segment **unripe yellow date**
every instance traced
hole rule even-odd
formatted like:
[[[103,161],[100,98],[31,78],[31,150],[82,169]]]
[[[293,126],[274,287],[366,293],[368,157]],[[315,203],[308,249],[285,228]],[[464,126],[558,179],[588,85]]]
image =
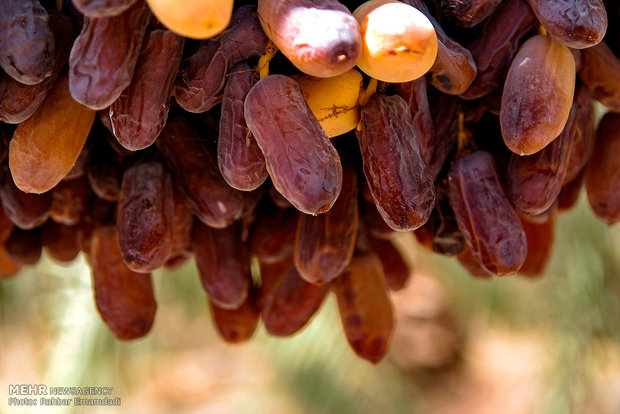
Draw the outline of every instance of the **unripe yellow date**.
[[[234,0],[147,0],[148,5],[153,13],[162,24],[172,31],[182,36],[197,39],[204,39],[212,37],[220,33],[227,27],[230,22]]]
[[[432,66],[437,56],[438,42],[433,25],[425,15],[414,7],[395,0],[370,0],[356,9],[353,14],[360,24],[363,42],[362,55],[357,63],[359,68],[368,75],[379,80],[387,82],[408,82],[423,76]]]
[[[310,108],[322,127],[330,138],[343,134],[354,129],[360,120],[360,110],[358,99],[362,85],[362,76],[359,71],[352,69],[338,76],[329,78],[319,78],[306,75],[296,75],[292,77],[297,81]]]

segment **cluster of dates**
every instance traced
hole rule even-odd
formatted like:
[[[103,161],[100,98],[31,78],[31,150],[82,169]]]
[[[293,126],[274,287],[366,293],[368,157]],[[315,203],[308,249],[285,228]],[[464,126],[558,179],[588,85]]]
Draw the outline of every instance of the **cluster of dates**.
[[[92,263],[95,302],[103,319],[117,337],[126,340],[144,336],[152,328],[156,307],[150,273],[163,266],[172,267],[194,256],[217,326],[225,340],[235,342],[250,338],[260,318],[271,335],[289,336],[306,325],[331,289],[336,293],[346,337],[359,356],[377,363],[388,350],[394,322],[388,291],[403,288],[410,270],[391,240],[400,232],[413,231],[422,244],[440,253],[455,256],[476,276],[541,273],[553,243],[554,214],[573,205],[585,180],[592,210],[610,225],[620,217],[620,113],[620,49],[620,31],[606,21],[620,22],[620,7],[597,0],[403,0],[342,1],[265,0],[231,3],[221,34],[198,41],[166,21],[177,13],[158,0],[3,0],[0,4],[0,229],[0,275],[8,278],[39,259],[43,247],[57,260],[70,261],[82,250]],[[595,130],[593,98],[611,109]]]

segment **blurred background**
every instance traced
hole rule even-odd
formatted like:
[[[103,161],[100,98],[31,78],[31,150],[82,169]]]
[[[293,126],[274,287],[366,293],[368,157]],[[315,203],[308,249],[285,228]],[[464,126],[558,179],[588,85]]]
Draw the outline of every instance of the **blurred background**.
[[[356,357],[345,339],[333,293],[306,327],[292,338],[270,338],[260,325],[249,343],[228,346],[217,335],[193,260],[174,270],[154,272],[158,311],[152,332],[144,339],[125,344],[115,339],[100,319],[93,303],[90,271],[82,255],[68,266],[61,266],[44,256],[37,266],[25,269],[17,277],[0,283],[0,413],[275,413],[415,413],[432,414],[539,413],[620,414],[620,227],[609,228],[593,216],[583,193],[577,208],[560,216],[556,223],[554,249],[545,274],[536,281],[518,276],[478,280],[466,273],[455,260],[425,251],[409,234],[398,239],[412,265],[412,275],[406,289],[392,294],[397,316],[397,326],[389,355],[376,366]],[[44,384],[51,386],[113,386],[112,397],[121,397],[121,407],[8,407],[8,384]]]

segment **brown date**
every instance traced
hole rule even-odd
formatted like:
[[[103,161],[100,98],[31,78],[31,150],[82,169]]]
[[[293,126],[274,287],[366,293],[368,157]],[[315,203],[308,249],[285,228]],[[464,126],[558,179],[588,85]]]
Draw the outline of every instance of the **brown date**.
[[[246,125],[244,114],[244,101],[248,93],[256,81],[254,71],[252,71],[247,63],[243,62],[233,67],[226,83],[223,96],[219,126],[218,149],[218,165],[223,177],[230,186],[239,190],[250,191],[259,187],[266,179],[268,175],[263,154],[254,137]]]
[[[92,265],[94,294],[96,306],[103,320],[117,338],[123,340],[132,340],[145,336],[150,330],[154,321],[157,305],[155,301],[151,275],[133,272],[124,264],[118,244],[115,226],[99,226],[94,229],[90,242],[90,252],[89,256]]]
[[[476,77],[477,73],[476,64],[470,51],[444,34],[439,36],[437,59],[427,74],[430,83],[441,92],[452,95],[458,95],[464,93],[470,86]],[[436,25],[436,33],[443,33],[438,30]]]
[[[530,277],[536,277],[541,275],[545,268],[550,256],[554,241],[555,218],[553,216],[542,223],[538,224],[532,223],[527,220],[522,220],[522,225],[527,238],[528,251],[526,259],[519,271],[520,274]]]
[[[549,209],[556,200],[566,177],[569,160],[575,138],[578,133],[577,116],[578,118],[577,108],[573,106],[565,127],[561,134],[547,146],[533,155],[521,156],[513,153],[508,164],[507,177],[508,186],[507,195],[517,211],[529,215],[538,215]]]
[[[222,101],[223,90],[229,65],[222,53],[220,36],[201,41],[193,52],[182,61],[174,87],[174,95],[176,100],[182,108],[189,112],[200,113],[207,111]]]
[[[586,186],[588,198],[591,208],[598,217],[610,225],[620,221],[620,114],[609,112],[603,117],[598,126],[593,152],[587,167],[586,178]]]
[[[50,19],[48,13],[38,0],[2,0],[0,4],[0,67],[9,75],[21,83],[31,85],[39,83],[51,75],[54,64],[54,54],[55,48],[54,35],[50,26]]]
[[[600,102],[614,112],[620,112],[620,60],[603,41],[596,46],[582,50],[582,67],[578,74],[579,77],[590,90],[594,99]]]
[[[471,42],[465,45],[471,52],[477,68],[477,76],[471,85],[461,96],[466,99],[477,99],[489,93],[500,86],[504,80],[512,60],[516,53],[522,38],[538,26],[537,19],[525,0],[509,0],[503,2],[492,16],[486,22],[480,31]]]
[[[266,329],[271,335],[280,336],[286,336],[291,335],[304,327],[322,304],[329,289],[329,285],[317,286],[309,283],[302,279],[295,267],[291,265],[288,270],[283,272],[273,284],[266,296],[262,297],[262,319]]]
[[[606,11],[602,0],[527,0],[537,17],[548,33],[566,46],[577,49],[589,48],[601,42],[606,32],[608,20]]]
[[[69,92],[67,78],[63,77],[58,79],[47,95],[45,100],[32,116],[18,125],[9,146],[9,166],[16,185],[23,191],[31,193],[43,193],[50,190],[57,184],[69,173],[76,162],[83,148],[94,120],[95,112],[73,100]]]
[[[364,174],[369,185],[378,211],[389,226],[398,231],[414,230],[424,224],[430,216],[435,200],[435,195],[432,176],[427,164],[422,158],[414,126],[407,103],[399,96],[390,96],[375,94],[362,109],[361,118],[361,125],[356,132],[362,154]]]
[[[516,272],[522,265],[527,255],[527,240],[518,216],[509,202],[502,189],[492,155],[485,151],[478,151],[454,162],[449,173],[450,203],[455,214],[460,229],[475,259],[493,274],[504,275]]]
[[[183,50],[184,38],[179,36],[168,30],[154,30],[147,33],[135,68],[131,83],[122,92],[116,101],[109,108],[111,124],[114,134],[122,146],[132,151],[136,151],[152,145],[159,135],[167,120],[173,83],[179,67]]]
[[[389,349],[394,327],[394,313],[391,301],[388,297],[381,263],[375,254],[370,253],[354,257],[351,263],[334,283],[334,289],[337,298],[341,319],[348,342],[356,353],[361,357],[376,364],[383,358]]]
[[[215,229],[207,226],[199,221],[195,221],[192,236],[192,246],[203,287],[214,305],[226,310],[237,309],[242,306],[248,296],[251,277],[250,268],[250,255],[247,247],[241,240],[241,228],[237,223],[222,229]]]
[[[151,17],[150,11],[144,0],[138,0],[135,4],[117,16],[94,18],[85,17],[82,30],[73,44],[69,59],[69,87],[72,95],[75,100],[95,110],[103,109],[113,103],[130,83],[139,55],[145,31]]]
[[[342,168],[339,155],[308,106],[299,86],[292,78],[281,75],[272,75],[258,81],[247,95],[244,105],[245,119],[265,157],[267,169],[276,189],[299,210],[307,214],[319,214],[329,210],[338,196],[342,183]]]
[[[207,225],[218,228],[224,227],[241,217],[243,206],[243,198],[240,192],[227,185],[218,168],[216,157],[210,150],[188,118],[182,116],[178,116],[168,120],[157,142],[157,147],[163,155],[170,172],[174,179],[175,184],[181,188],[194,215]]]
[[[550,36],[536,35],[527,40],[521,47],[510,66],[503,89],[500,113],[500,123],[505,145],[513,152],[520,155],[530,155],[541,150],[560,135],[568,119],[573,99],[575,86],[575,62],[568,48],[555,40]]]
[[[130,269],[137,272],[148,273],[162,266],[166,261],[171,251],[174,210],[173,190],[171,177],[160,162],[147,162],[135,165],[124,172],[118,203],[117,222],[118,241],[123,260]]]
[[[244,302],[239,308],[230,310],[222,309],[210,302],[212,316],[217,329],[221,336],[226,342],[233,343],[237,343],[249,340],[256,328],[260,317],[260,309],[257,304],[256,294],[251,289],[250,293]]]
[[[347,165],[343,169],[343,182],[340,194],[333,206],[328,212],[318,216],[299,214],[299,221],[296,234],[294,253],[295,265],[300,276],[307,282],[318,285],[327,283],[336,278],[350,262],[354,251],[358,225],[358,180],[354,169]]]
[[[48,91],[55,82],[63,67],[67,61],[73,39],[73,29],[70,19],[60,13],[51,11],[50,16],[50,23],[54,33],[55,49],[52,57],[53,65],[50,75],[35,85],[24,84],[5,74],[0,74],[0,121],[15,124],[19,123],[30,117],[44,100]]]

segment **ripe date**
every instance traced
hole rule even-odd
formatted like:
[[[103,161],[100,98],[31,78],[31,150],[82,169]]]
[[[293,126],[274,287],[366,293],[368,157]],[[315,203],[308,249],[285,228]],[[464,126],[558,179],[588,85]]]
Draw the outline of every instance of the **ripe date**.
[[[344,172],[342,190],[332,209],[322,215],[314,216],[303,214],[299,214],[299,222],[296,233],[294,255],[296,267],[301,277],[308,282],[319,285],[329,282],[337,277],[351,261],[356,239],[358,223],[358,182],[356,174],[353,168],[345,165]]]
[[[399,95],[389,96],[377,94],[363,107],[361,117],[361,126],[356,132],[362,154],[364,174],[368,183],[378,211],[389,226],[398,231],[414,230],[424,224],[430,216],[435,200],[435,194],[432,176],[428,166],[422,157],[409,107]]]
[[[354,351],[361,357],[376,364],[384,357],[389,348],[394,327],[394,317],[392,304],[387,294],[382,265],[376,255],[370,253],[354,257],[351,263],[335,282],[334,289],[337,298],[340,315],[346,337]]]
[[[154,297],[152,279],[150,274],[137,273],[127,268],[122,258],[118,244],[115,226],[98,226],[94,229],[90,242],[90,251],[89,256],[92,265],[94,294],[96,306],[103,320],[117,338],[123,340],[132,340],[145,336],[150,330],[154,321],[157,305]]]
[[[174,213],[174,205],[172,181],[170,176],[161,163],[157,162],[148,162],[133,166],[124,172],[118,203],[117,222],[118,241],[124,262],[133,271],[147,273],[160,267],[166,262],[171,250]]]
[[[232,69],[224,90],[219,126],[218,149],[218,165],[223,177],[230,186],[239,190],[250,191],[259,187],[266,179],[268,175],[263,154],[253,135],[247,127],[244,116],[244,100],[255,82],[255,75],[246,62],[235,65]]]
[[[192,246],[203,287],[214,305],[220,308],[229,310],[241,307],[248,296],[251,278],[250,267],[250,257],[248,248],[241,240],[241,228],[237,223],[222,229],[215,229],[205,225],[199,221],[195,221],[192,237]]]
[[[82,30],[73,44],[69,59],[69,87],[72,95],[75,100],[95,110],[106,108],[115,101],[126,87],[130,84],[139,55],[146,28],[151,16],[149,9],[143,0],[138,0],[135,4],[117,16],[94,18],[85,17]]]
[[[319,214],[329,210],[338,196],[342,183],[342,168],[339,155],[308,106],[298,84],[289,77],[281,75],[271,75],[257,82],[247,95],[244,105],[245,119],[265,157],[267,169],[276,189],[299,210],[307,214]]]
[[[478,151],[466,157],[458,159],[452,166],[449,173],[449,181],[450,203],[453,209],[460,229],[473,255],[479,263],[492,273],[499,275],[504,275],[517,272],[525,260],[527,252],[527,240],[518,216],[510,204],[501,187],[492,155],[485,151]]]
[[[122,92],[118,98],[109,108],[111,124],[114,134],[122,146],[132,151],[136,151],[152,145],[162,130],[168,117],[170,96],[172,88],[181,60],[184,42],[183,38],[167,30],[154,30],[146,34],[130,85]]]

